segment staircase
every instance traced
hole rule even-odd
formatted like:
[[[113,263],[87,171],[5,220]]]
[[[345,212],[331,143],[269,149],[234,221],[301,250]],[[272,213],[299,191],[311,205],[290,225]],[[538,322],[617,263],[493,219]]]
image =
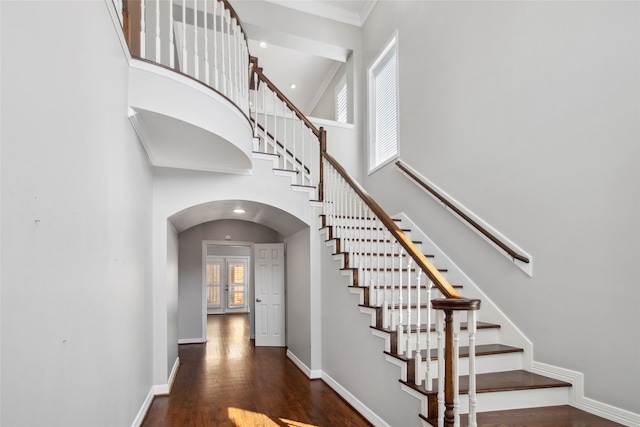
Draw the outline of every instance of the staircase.
[[[175,18],[173,5],[160,2],[119,2],[120,19],[132,56],[164,67],[168,73],[174,70],[206,86],[223,97],[236,117],[253,133],[253,158],[273,161],[273,174],[291,178],[291,190],[308,193],[312,205],[323,208],[321,229],[351,292],[359,296],[358,310],[371,316],[370,333],[384,339],[383,352],[387,361],[400,368],[399,380],[403,390],[421,401],[421,411],[417,415],[424,426],[526,425],[565,426],[581,425],[608,426],[619,425],[568,407],[571,384],[524,370],[524,349],[501,341],[501,324],[476,321],[481,300],[462,298],[467,283],[452,284],[447,280],[448,268],[442,262],[443,255],[420,249],[422,241],[409,238],[413,227],[401,220],[390,218],[326,150],[326,132],[312,124],[264,74],[255,57],[249,57],[247,39],[239,18],[227,0],[205,0],[205,10],[214,16],[199,23],[198,1],[190,11],[182,1],[181,18],[189,12],[194,20],[187,37],[188,21]],[[168,40],[164,40],[158,26],[147,26],[147,8],[157,16],[150,22],[167,23]],[[227,139],[246,153],[246,135]],[[147,52],[147,41],[155,33],[156,53]],[[204,39],[204,47],[198,44],[199,37]],[[209,42],[213,55],[209,61]]]
[[[385,308],[382,302],[395,300],[389,295],[385,297],[380,294],[389,291],[389,268],[376,266],[390,264],[390,259],[406,259],[406,254],[393,253],[387,248],[379,252],[375,248],[391,244],[390,240],[371,238],[369,234],[384,233],[382,229],[377,229],[374,221],[368,218],[343,216],[337,225],[328,224],[327,215],[323,213],[321,231],[324,235],[327,246],[331,248],[334,259],[347,279],[346,284],[352,293],[359,294],[359,311],[371,316],[371,333],[384,339],[383,351],[388,362],[400,367],[400,380],[403,390],[422,401],[422,412],[418,415],[424,426],[438,426],[438,378],[433,379],[433,386],[428,389],[424,381],[417,377],[416,369],[422,364],[431,364],[431,371],[436,373],[437,350],[433,348],[417,356],[420,363],[416,363],[416,356],[407,351],[398,339],[399,335],[415,334],[423,347],[425,338],[428,333],[432,343],[438,339],[434,323],[423,323],[418,326],[407,326],[406,319],[399,329],[387,326],[390,322],[384,316],[397,315],[398,306]],[[577,425],[612,426],[619,425],[568,406],[571,384],[523,370],[523,349],[501,343],[500,336],[501,324],[478,322],[475,349],[476,358],[477,425],[541,425],[568,426]],[[467,416],[469,409],[468,394],[469,376],[467,370],[460,370],[460,426],[470,425]],[[434,286],[411,282],[407,288],[413,296],[404,295],[402,300],[425,301],[428,292],[436,293]],[[421,310],[422,318],[429,318],[424,303],[419,306],[417,302],[408,306],[412,310]],[[459,349],[459,359],[469,357],[469,345],[466,341]],[[408,236],[411,232],[412,224],[406,224],[399,219],[393,219]],[[345,245],[364,246],[364,250],[354,256],[352,251],[345,250]],[[426,252],[426,257],[437,267],[442,256]],[[338,227],[350,231],[349,242],[339,236]],[[460,325],[463,331],[467,329],[466,321]],[[455,289],[464,290],[463,285],[454,285]],[[438,268],[446,276],[448,269]],[[420,247],[423,242],[413,241]],[[418,299],[418,291],[423,296]]]

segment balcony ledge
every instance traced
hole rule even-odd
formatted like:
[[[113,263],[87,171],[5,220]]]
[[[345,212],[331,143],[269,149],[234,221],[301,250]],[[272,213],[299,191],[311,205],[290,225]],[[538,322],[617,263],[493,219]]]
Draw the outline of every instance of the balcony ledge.
[[[129,69],[129,118],[153,165],[158,166],[204,171],[243,174],[249,174],[252,168],[252,130],[248,118],[227,98],[203,84],[189,77],[160,66],[132,58]]]

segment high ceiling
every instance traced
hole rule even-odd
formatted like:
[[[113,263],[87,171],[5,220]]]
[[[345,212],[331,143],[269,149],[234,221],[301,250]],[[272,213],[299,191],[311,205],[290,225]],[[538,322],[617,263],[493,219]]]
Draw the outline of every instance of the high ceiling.
[[[311,115],[316,104],[340,66],[346,59],[349,53],[348,49],[330,45],[323,45],[316,41],[312,43],[299,37],[289,35],[282,29],[275,31],[267,28],[268,16],[262,16],[261,21],[251,22],[238,11],[249,39],[250,54],[259,57],[259,63],[270,80],[305,114]],[[251,3],[262,2],[291,9],[331,20],[342,25],[346,24],[358,27],[362,26],[377,1],[375,0],[237,0],[232,0],[232,4],[238,4],[238,8]],[[295,83],[295,90],[290,86]]]
[[[281,0],[265,0],[269,2],[326,18],[352,25],[362,26],[371,11],[377,0]]]

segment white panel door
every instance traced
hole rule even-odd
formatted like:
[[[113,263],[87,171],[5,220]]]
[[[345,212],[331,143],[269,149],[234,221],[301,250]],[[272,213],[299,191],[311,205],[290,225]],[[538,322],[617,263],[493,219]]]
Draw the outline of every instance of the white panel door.
[[[255,320],[255,346],[270,346],[281,347],[285,346],[285,305],[284,282],[284,244],[255,244]]]

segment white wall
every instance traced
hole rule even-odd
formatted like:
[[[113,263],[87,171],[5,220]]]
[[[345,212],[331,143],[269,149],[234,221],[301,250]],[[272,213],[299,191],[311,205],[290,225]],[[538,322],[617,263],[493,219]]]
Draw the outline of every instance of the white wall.
[[[332,254],[333,249],[325,246],[318,254],[321,260],[322,282],[321,297],[322,309],[322,363],[323,379],[337,389],[344,388],[374,414],[390,426],[417,427],[422,425],[418,416],[420,412],[420,401],[402,390],[399,382],[400,368],[386,361],[384,353],[384,341],[370,333],[371,316],[361,313],[358,306],[359,296],[350,293],[348,287],[348,278],[341,274],[339,261],[334,260]],[[364,408],[358,408],[362,413]],[[379,422],[374,425],[384,425]],[[336,387],[335,382],[341,386]]]
[[[5,2],[0,2],[2,51],[2,134],[2,279],[1,333],[2,337],[1,378],[1,425],[6,426],[130,426],[151,387],[151,204],[152,184],[150,166],[127,118],[127,63],[104,2]]]
[[[318,232],[314,229],[307,228],[285,238],[286,250],[286,319],[287,328],[286,333],[287,348],[303,363],[308,367],[311,367],[311,322],[310,313],[311,297],[310,274],[310,232]]]
[[[310,115],[310,116],[332,121],[336,121],[336,87],[342,78],[346,77],[346,63],[342,63],[339,67],[333,78],[320,98]]]
[[[225,241],[225,236],[231,236],[231,240],[237,242],[262,243],[278,243],[283,241],[283,237],[274,230],[260,224],[238,220],[218,220],[197,225],[182,232],[179,236],[180,255],[179,306],[179,339],[183,340],[206,339],[206,331],[203,331],[203,264],[203,241]],[[253,289],[253,267],[250,277],[249,288]],[[253,308],[253,298],[248,300]]]
[[[640,89],[640,3],[634,2],[378,2],[364,28],[363,64],[369,64],[398,27],[399,31],[400,157],[535,257],[533,277],[528,277],[403,177],[391,164],[365,179],[365,186],[390,212],[405,212],[504,310],[534,343],[534,360],[585,373],[585,396],[640,414],[640,341],[635,330],[640,321],[640,292],[635,265],[640,253],[639,93]]]
[[[179,307],[178,303],[179,285],[179,241],[178,234],[175,228],[171,223],[167,221],[167,245],[166,272],[167,312],[167,351],[166,372],[170,375],[178,357],[178,315]]]

